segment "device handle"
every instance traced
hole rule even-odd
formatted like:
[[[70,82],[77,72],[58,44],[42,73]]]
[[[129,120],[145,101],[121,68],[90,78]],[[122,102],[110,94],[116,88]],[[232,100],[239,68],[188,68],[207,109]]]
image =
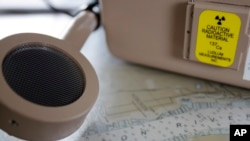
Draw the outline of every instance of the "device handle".
[[[72,49],[77,49],[79,52],[88,37],[93,30],[97,27],[97,23],[98,24],[96,15],[93,12],[85,10],[87,11],[82,11],[77,14],[69,25],[69,26],[66,30],[64,35],[63,36],[63,40],[64,40],[68,42],[72,45]]]

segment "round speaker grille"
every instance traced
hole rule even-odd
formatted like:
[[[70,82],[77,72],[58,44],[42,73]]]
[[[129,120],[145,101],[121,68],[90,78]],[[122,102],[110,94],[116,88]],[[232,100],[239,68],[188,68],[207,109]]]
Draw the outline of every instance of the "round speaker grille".
[[[4,59],[2,66],[3,70],[3,74],[9,86],[20,96],[27,100],[40,105],[49,106],[63,106],[72,103],[82,96],[83,92],[85,88],[85,78],[80,67],[69,57],[65,54],[60,51],[50,47],[42,45],[30,44],[26,45],[23,45],[11,51]]]

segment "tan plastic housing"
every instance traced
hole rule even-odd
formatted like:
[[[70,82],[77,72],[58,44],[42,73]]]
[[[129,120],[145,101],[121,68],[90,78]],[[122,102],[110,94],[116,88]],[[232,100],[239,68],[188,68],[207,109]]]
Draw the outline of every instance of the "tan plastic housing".
[[[247,67],[246,65],[245,67],[248,49],[249,20],[250,0],[189,0],[159,0],[155,1],[149,0],[101,0],[102,20],[105,29],[109,50],[115,55],[125,60],[135,63],[170,71],[196,77],[242,87],[250,88],[250,81],[243,79],[243,76]],[[230,7],[234,9],[230,12],[237,12],[236,14],[240,16],[242,23],[240,34],[240,39],[237,46],[236,61],[231,67],[220,67],[199,62],[194,55],[195,43],[197,28],[197,19],[201,11],[205,9],[214,9],[225,10],[230,11]]]
[[[86,86],[82,96],[76,101],[68,105],[57,107],[50,107],[38,105],[28,101],[16,94],[9,86],[5,80],[2,72],[0,74],[0,85],[1,89],[0,100],[0,128],[7,132],[9,134],[24,139],[34,141],[54,141],[65,137],[69,135],[79,128],[84,121],[86,116],[96,100],[98,93],[98,82],[96,74],[94,70],[88,61],[80,52],[83,43],[96,26],[95,14],[88,12],[81,12],[74,20],[63,39],[59,39],[45,35],[30,33],[17,34],[6,38],[0,41],[0,62],[3,62],[4,58],[9,51],[22,44],[33,43],[45,44],[50,47],[54,47],[70,57],[78,64],[85,74]],[[2,64],[0,69],[2,70]]]

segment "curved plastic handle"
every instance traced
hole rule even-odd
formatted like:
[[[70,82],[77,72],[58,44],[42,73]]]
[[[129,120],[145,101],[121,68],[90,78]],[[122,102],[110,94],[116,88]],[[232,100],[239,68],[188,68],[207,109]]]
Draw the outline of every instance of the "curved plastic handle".
[[[74,18],[65,32],[65,36],[64,34],[63,39],[64,40],[68,42],[73,45],[72,48],[72,49],[76,49],[80,51],[81,48],[90,34],[96,27],[98,23],[97,24],[97,19],[95,14],[89,11],[82,11]]]

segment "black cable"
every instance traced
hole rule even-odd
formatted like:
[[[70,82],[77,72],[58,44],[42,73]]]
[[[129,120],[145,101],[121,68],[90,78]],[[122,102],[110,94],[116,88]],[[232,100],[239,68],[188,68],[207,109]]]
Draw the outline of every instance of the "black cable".
[[[43,0],[45,3],[53,13],[63,13],[70,16],[74,17],[75,16],[77,11],[73,9],[67,9],[57,8],[54,6],[53,5],[50,1],[51,0]]]
[[[50,0],[43,0],[43,1],[48,7],[48,9],[3,9],[1,10],[0,8],[0,14],[28,14],[45,13],[63,13],[73,17],[79,13],[80,11],[87,10],[95,12],[91,9],[93,9],[93,7],[98,6],[99,3],[98,0],[93,0],[93,1],[89,3],[85,3],[77,8],[72,9],[62,8],[58,8],[51,3]]]
[[[51,4],[50,0],[44,0],[44,1],[47,5],[52,11],[66,14],[73,17],[77,15],[80,12],[86,10],[91,12],[94,13],[97,19],[97,25],[95,29],[95,30],[99,28],[101,23],[100,11],[99,6],[99,1],[97,0],[91,0],[93,1],[87,4],[84,4],[81,6],[75,9],[63,9],[57,8]]]
[[[49,9],[3,9],[5,10],[0,10],[0,14],[34,14],[49,13],[63,13],[58,11],[57,12],[55,11],[53,11]]]
[[[72,9],[62,8],[58,8],[52,4],[50,0],[43,0],[44,2],[48,7],[48,9],[8,9],[0,10],[0,14],[26,14],[49,13],[63,13],[72,17],[76,16],[78,13],[85,10],[93,12],[96,16],[98,24],[97,25],[96,30],[100,25],[101,21],[100,16],[99,1],[97,0],[93,0],[89,3],[82,4],[82,5],[77,8]]]

